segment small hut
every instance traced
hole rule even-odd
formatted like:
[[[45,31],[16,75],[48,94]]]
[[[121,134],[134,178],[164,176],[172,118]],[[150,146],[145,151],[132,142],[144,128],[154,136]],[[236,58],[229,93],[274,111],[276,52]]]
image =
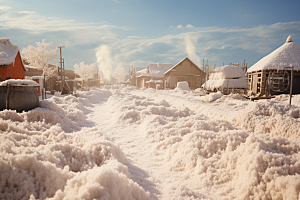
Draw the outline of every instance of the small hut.
[[[248,76],[248,91],[252,94],[262,96],[266,95],[264,96],[283,94],[289,93],[291,84],[293,84],[293,94],[300,94],[300,47],[298,44],[294,43],[291,36],[289,36],[284,44],[280,47],[271,53],[260,60],[255,64],[247,70]],[[293,79],[291,76],[292,65],[293,67]],[[293,80],[293,82],[290,81]]]

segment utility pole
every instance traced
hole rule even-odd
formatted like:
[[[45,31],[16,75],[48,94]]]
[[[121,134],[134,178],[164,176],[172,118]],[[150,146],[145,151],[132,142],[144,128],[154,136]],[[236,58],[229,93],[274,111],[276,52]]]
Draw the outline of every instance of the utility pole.
[[[58,46],[57,48],[61,49],[60,50],[60,67],[61,79],[61,83],[60,90],[62,91],[63,90],[64,78],[63,76],[66,75],[64,73],[64,69],[62,68],[64,68],[63,64],[64,66],[64,62],[62,58],[62,48],[65,48],[65,46]]]

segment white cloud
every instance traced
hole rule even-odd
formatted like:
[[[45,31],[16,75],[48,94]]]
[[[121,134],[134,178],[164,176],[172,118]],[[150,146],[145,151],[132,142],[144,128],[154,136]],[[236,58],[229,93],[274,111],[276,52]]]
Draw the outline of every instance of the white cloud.
[[[190,24],[186,25],[186,28],[190,28],[190,29],[194,28],[194,26]]]
[[[86,23],[52,17],[45,17],[35,12],[23,11],[19,12],[8,6],[0,6],[0,30],[21,29],[26,30],[26,34],[33,35],[38,34],[48,36],[53,33],[58,34],[52,39],[57,39],[80,56],[85,56],[79,60],[84,60],[86,63],[93,62],[97,59],[99,64],[108,63],[104,71],[107,69],[106,73],[111,75],[112,69],[118,63],[122,62],[125,67],[132,66],[147,66],[148,63],[155,62],[169,62],[176,63],[186,56],[189,56],[197,65],[200,58],[211,58],[218,62],[222,63],[219,57],[224,54],[229,55],[236,49],[240,49],[264,55],[269,52],[274,48],[274,44],[278,46],[283,43],[288,35],[292,35],[294,39],[300,38],[300,22],[294,22],[278,23],[270,25],[263,25],[251,28],[245,28],[195,27],[189,24],[184,27],[181,24],[176,27],[181,30],[177,33],[172,30],[172,34],[164,35],[157,37],[142,37],[138,35],[126,35],[126,31],[129,27],[120,27],[104,23]],[[125,31],[125,36],[118,34],[119,29]],[[82,49],[71,48],[76,45],[83,45]],[[95,58],[95,48],[98,53]],[[104,60],[107,55],[109,60]],[[80,61],[75,61],[73,65]],[[13,40],[17,41],[18,37]]]

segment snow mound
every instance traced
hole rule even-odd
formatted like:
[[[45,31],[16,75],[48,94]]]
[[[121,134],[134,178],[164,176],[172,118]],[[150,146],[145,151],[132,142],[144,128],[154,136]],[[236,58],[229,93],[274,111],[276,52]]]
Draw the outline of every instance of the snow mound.
[[[150,120],[154,120],[155,116],[160,115],[165,115],[163,116],[172,120],[175,120],[180,117],[184,117],[190,114],[191,112],[188,108],[182,109],[178,109],[174,107],[170,107],[168,103],[163,100],[159,102],[155,102],[154,100],[140,97],[133,95],[128,95],[127,94],[125,98],[122,94],[115,94],[109,98],[106,104],[114,114],[114,119],[121,123],[146,123]]]
[[[126,165],[128,161],[119,147],[118,147],[104,137],[102,132],[95,128],[83,127],[89,126],[90,122],[86,120],[84,112],[88,112],[92,105],[90,101],[81,97],[65,96],[61,97],[53,96],[52,98],[40,102],[41,107],[27,112],[19,113],[9,110],[0,111],[0,199],[61,199],[65,198],[74,199],[92,199],[96,198],[109,199],[148,199],[149,193],[145,192],[139,185],[131,180],[131,176]],[[105,90],[103,91],[94,91],[94,95],[87,92],[81,95],[89,96],[93,102],[97,98],[102,100],[112,94]]]
[[[61,199],[91,199],[89,200],[96,199],[110,200],[113,199],[149,199],[149,193],[146,193],[138,184],[134,182],[130,179],[124,174],[107,166],[108,167],[96,167],[82,173],[78,174],[68,181],[63,191],[62,190],[58,190],[53,198],[48,199],[56,200]],[[115,164],[111,166],[116,166]]]
[[[221,98],[223,95],[220,91],[219,91],[215,93],[211,93],[205,96],[201,96],[200,99],[201,100],[207,102],[211,102],[216,100],[217,99]]]
[[[186,90],[190,91],[192,89],[190,89],[187,81],[183,81],[181,82],[177,82],[177,88],[176,86],[175,90]]]
[[[264,131],[263,124],[269,128],[268,123],[264,122],[264,117],[270,118],[270,126],[274,126],[282,120],[287,124],[283,131],[291,130],[298,131],[290,134],[299,134],[299,128],[296,121],[284,121],[290,113],[291,108],[282,104],[277,104],[273,102],[246,102],[238,95],[231,94],[218,99],[207,109],[216,111],[210,115],[225,117],[224,120],[212,119],[200,113],[206,105],[197,104],[196,107],[200,106],[199,110],[192,112],[187,108],[184,115],[176,115],[174,111],[168,114],[168,109],[172,109],[179,111],[184,108],[180,96],[165,98],[165,101],[177,100],[177,108],[168,103],[169,108],[160,113],[160,98],[152,99],[148,97],[155,96],[145,92],[144,97],[131,95],[127,96],[110,96],[111,103],[115,102],[115,108],[111,110],[115,116],[120,116],[120,113],[130,110],[136,113],[138,120],[130,121],[138,126],[147,141],[151,142],[155,148],[148,149],[159,159],[163,156],[163,165],[171,171],[163,171],[170,176],[177,174],[184,174],[184,178],[172,183],[168,183],[165,189],[168,193],[166,198],[177,199],[196,199],[200,197],[218,199],[298,199],[300,191],[300,163],[299,159],[300,153],[300,147],[298,143],[284,138],[267,136],[258,132],[260,130]],[[234,127],[241,122],[254,126],[259,126],[256,135]],[[230,111],[233,116],[228,115],[228,107],[234,106],[233,101],[237,104],[238,108],[244,108],[250,112],[246,113]],[[205,191],[210,191],[211,196],[207,197],[190,189],[193,183]],[[178,187],[178,181],[188,184],[186,188]],[[218,106],[226,108],[223,113],[212,107]],[[118,99],[122,99],[121,103],[117,104]],[[133,101],[140,102],[134,105]],[[227,120],[233,121],[234,125]],[[191,101],[191,105],[196,103]],[[250,118],[242,118],[248,116]]]

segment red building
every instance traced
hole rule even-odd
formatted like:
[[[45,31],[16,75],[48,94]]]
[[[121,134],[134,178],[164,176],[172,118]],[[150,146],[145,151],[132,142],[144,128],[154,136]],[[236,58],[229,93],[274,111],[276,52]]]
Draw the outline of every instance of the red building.
[[[25,78],[24,71],[25,73],[25,68],[21,58],[19,46],[13,44],[6,38],[0,38],[0,71],[1,81],[5,81],[8,76],[12,79],[23,79]]]

